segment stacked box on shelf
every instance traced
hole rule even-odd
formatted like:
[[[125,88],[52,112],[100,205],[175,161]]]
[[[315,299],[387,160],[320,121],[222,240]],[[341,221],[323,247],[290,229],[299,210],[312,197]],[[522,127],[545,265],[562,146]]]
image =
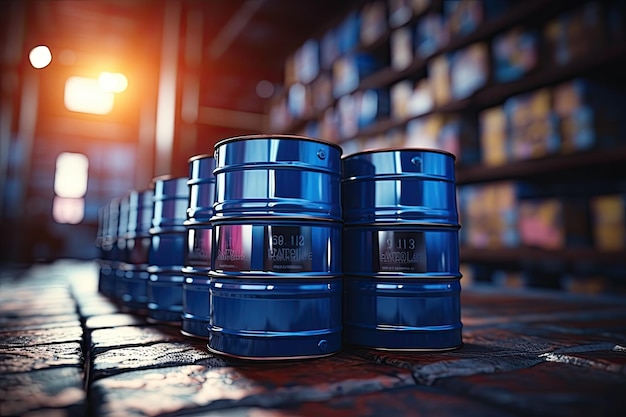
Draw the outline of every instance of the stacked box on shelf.
[[[522,200],[518,202],[519,212],[519,216],[518,225],[521,244],[525,246],[542,248],[551,250],[564,248],[565,244],[564,227],[562,222],[563,218],[563,206],[559,200],[555,198],[537,199]]]
[[[297,80],[296,69],[295,58],[295,54],[291,54],[285,59],[284,70],[284,85],[287,87],[296,82]]]
[[[274,99],[270,107],[269,118],[269,126],[273,129],[279,131],[287,128],[287,126],[291,123],[292,119],[289,112],[287,104],[287,96],[282,95]]]
[[[449,103],[451,99],[450,74],[450,69],[449,56],[446,54],[440,54],[429,60],[427,64],[427,71],[433,96],[433,100],[436,107],[445,105]]]
[[[416,80],[410,79],[405,79],[394,84],[390,89],[390,115],[395,119],[402,120],[422,115],[432,111],[434,104],[429,78],[421,78]]]
[[[608,194],[595,196],[591,200],[591,204],[593,223],[593,231],[594,245],[597,250],[604,251],[622,251],[626,249],[626,195],[621,194]]]
[[[320,74],[320,46],[318,41],[314,39],[307,39],[301,47],[297,49],[294,55],[294,68],[296,80],[304,84],[309,84]]]
[[[390,114],[392,118],[399,120],[403,120],[409,117],[408,105],[413,92],[414,81],[410,79],[404,79],[398,82],[397,82],[390,87],[390,101],[391,105]]]
[[[372,125],[378,120],[389,118],[390,114],[390,105],[389,88],[378,88],[376,89],[368,89],[363,91],[358,94],[357,106],[358,118],[358,128],[363,129]]]
[[[409,24],[393,30],[390,35],[390,53],[391,67],[396,70],[400,71],[409,67],[413,61],[414,57],[414,30],[412,25]]]
[[[467,35],[477,29],[484,19],[483,5],[481,0],[447,0],[443,2],[444,13],[447,23],[448,29],[452,37],[458,37]]]
[[[396,28],[402,26],[410,21],[416,16],[424,12],[431,4],[431,0],[387,0],[388,4],[388,20],[390,28]]]
[[[494,248],[515,247],[519,246],[519,236],[517,226],[518,215],[517,196],[517,184],[512,181],[502,181],[488,184],[467,185],[460,188],[459,193],[459,203],[462,225],[460,232],[460,240],[462,244],[475,248]]]
[[[359,92],[352,94],[347,94],[340,97],[337,102],[336,108],[338,124],[338,132],[341,139],[355,136],[358,131],[358,99],[360,96]]]
[[[379,0],[377,1],[371,1],[365,4],[361,10],[360,41],[362,45],[367,46],[374,44],[383,38],[388,28],[388,23],[387,6],[384,0]]]
[[[333,64],[340,56],[339,45],[337,38],[338,28],[331,28],[325,32],[320,41],[320,62],[321,70],[332,70]]]
[[[482,24],[503,14],[514,1],[509,0],[445,0],[443,3],[443,9],[449,32],[452,38],[465,36],[473,32]]]
[[[451,54],[449,71],[450,89],[451,97],[456,100],[464,99],[469,97],[487,84],[489,76],[489,58],[487,44],[483,42],[479,42],[462,49],[456,51]]]
[[[361,24],[360,13],[357,11],[351,11],[343,20],[336,29],[336,39],[338,46],[339,57],[353,52],[360,43]]]
[[[406,139],[403,146],[422,148],[440,149],[451,153],[455,155],[457,164],[462,165],[472,165],[479,162],[479,148],[477,145],[476,124],[474,118],[464,115],[451,115],[433,114],[428,116],[412,119],[407,123],[406,132]]]
[[[612,87],[611,88],[589,79],[578,78],[553,86],[553,101],[554,109],[559,121],[562,140],[562,151],[566,153],[596,147],[611,147],[626,139],[626,121],[624,117],[623,104],[626,99],[626,93]]]
[[[436,147],[445,150],[455,155],[457,165],[462,166],[470,166],[479,164],[481,159],[481,149],[479,145],[478,129],[475,117],[464,114],[454,114],[445,116],[443,125],[437,136]]]
[[[339,127],[338,116],[336,111],[334,107],[328,107],[323,113],[320,123],[320,137],[326,140],[334,142],[338,141],[340,137],[339,132]]]
[[[511,160],[521,160],[546,156],[558,152],[560,147],[560,140],[557,117],[552,109],[550,88],[542,88],[534,91],[509,98],[504,102],[504,109],[507,119],[508,136],[511,152]]]
[[[479,127],[480,149],[482,157],[482,163],[487,166],[500,166],[505,164],[509,159],[510,152],[508,149],[506,116],[502,105],[492,107],[482,110],[479,114]]]
[[[333,90],[333,97],[338,98],[344,95],[354,92],[359,86],[362,79],[387,65],[387,57],[381,56],[367,52],[354,52],[347,55],[342,56],[335,61],[332,68]]]
[[[321,133],[321,129],[320,122],[316,120],[311,120],[305,124],[304,129],[302,133],[303,136],[305,136],[313,138],[320,138],[322,137]]]
[[[311,85],[296,82],[289,87],[287,99],[287,107],[291,118],[298,119],[302,119],[311,116],[313,113],[313,98]]]
[[[333,104],[332,85],[332,79],[329,73],[321,73],[311,84],[313,107],[315,112],[319,113]]]
[[[409,98],[407,110],[409,118],[425,114],[431,111],[434,107],[434,103],[432,91],[429,79],[424,77],[415,81],[413,90]]]
[[[536,31],[519,27],[516,27],[495,36],[492,42],[492,54],[493,76],[495,82],[509,82],[519,79],[536,68],[539,60],[539,38]]]
[[[444,116],[440,114],[433,114],[426,116],[410,120],[407,124],[406,129],[406,137],[405,146],[411,148],[421,148],[438,149],[438,137],[444,124]]]
[[[446,23],[442,14],[436,12],[432,12],[426,14],[417,20],[415,27],[414,41],[415,51],[415,56],[424,59],[428,58],[449,43],[449,32]]]
[[[360,90],[353,93],[342,96],[337,100],[336,108],[339,134],[340,138],[349,138],[357,135],[359,131],[366,128],[382,118],[388,118],[390,109],[389,102],[389,90],[384,87],[379,89],[374,89]]]
[[[590,1],[563,13],[551,20],[544,27],[544,37],[548,46],[550,64],[563,65],[579,59],[584,59],[597,48],[605,46],[608,39],[607,26],[607,18],[604,13],[604,5],[600,2]]]

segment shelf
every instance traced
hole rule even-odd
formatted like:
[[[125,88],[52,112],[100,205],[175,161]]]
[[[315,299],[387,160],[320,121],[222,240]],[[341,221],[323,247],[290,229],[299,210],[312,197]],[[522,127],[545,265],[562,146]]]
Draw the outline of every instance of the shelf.
[[[626,146],[622,145],[613,149],[584,151],[572,154],[560,154],[542,158],[514,161],[501,166],[490,167],[481,165],[477,166],[457,169],[457,185],[499,180],[520,179],[535,177],[553,173],[565,172],[569,170],[602,169],[608,171],[612,169],[623,171],[626,164]]]
[[[521,79],[505,83],[493,84],[478,91],[468,99],[461,100],[456,104],[463,108],[486,108],[500,103],[509,97],[567,80],[579,76],[608,64],[620,62],[626,58],[626,43],[622,43],[606,46],[583,58],[561,65],[554,64],[551,66],[542,68],[524,75]]]
[[[551,250],[536,248],[524,247],[514,248],[482,249],[465,247],[461,247],[460,252],[460,256],[461,262],[509,263],[539,262],[594,263],[601,263],[615,265],[626,264],[626,251],[601,251],[591,248],[575,248],[556,250]]]
[[[381,120],[352,136],[338,139],[338,144],[355,138],[371,136],[383,133],[390,129],[403,127],[411,120],[438,113],[448,113],[482,109],[499,104],[509,97],[579,76],[608,64],[618,62],[626,57],[626,44],[618,43],[604,47],[593,54],[564,65],[547,65],[528,73],[518,80],[504,83],[493,83],[479,90],[468,98],[452,101],[444,105],[439,106],[424,114],[400,120],[390,118]],[[426,70],[427,62],[435,56],[450,52],[489,38],[521,21],[543,22],[559,13],[572,8],[584,1],[564,2],[557,0],[532,0],[518,3],[501,16],[487,21],[473,32],[460,38],[453,39],[445,46],[427,58],[417,58],[406,68],[402,70],[386,67],[366,77],[361,81],[357,90],[373,89],[390,86],[394,83],[407,78],[418,77]],[[325,110],[315,110],[312,115],[301,119],[295,119],[284,129],[288,132],[295,132],[302,129],[308,122],[321,119]]]

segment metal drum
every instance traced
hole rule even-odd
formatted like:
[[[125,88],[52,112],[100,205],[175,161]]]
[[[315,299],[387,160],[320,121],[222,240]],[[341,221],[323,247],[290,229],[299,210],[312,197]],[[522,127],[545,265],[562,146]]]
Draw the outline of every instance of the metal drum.
[[[305,358],[324,356],[336,353],[341,347],[341,306],[342,290],[341,245],[341,148],[328,142],[299,136],[281,135],[257,135],[225,139],[215,145],[216,200],[214,205],[212,267],[210,273],[210,301],[209,350],[234,357],[261,360]]]
[[[119,216],[120,198],[112,198],[104,208],[103,232],[102,241],[102,260],[99,275],[99,282],[98,284],[99,292],[110,298],[114,297],[115,293],[115,279],[120,257],[117,242],[118,238]]]
[[[344,220],[343,249],[344,267],[344,341],[348,344],[380,349],[403,350],[442,350],[458,348],[461,344],[459,248],[454,156],[444,151],[420,149],[382,149],[357,153],[343,157],[342,205]]]
[[[209,310],[209,281],[208,272],[211,267],[212,228],[210,221],[213,214],[213,205],[215,197],[215,178],[213,174],[215,167],[215,160],[212,155],[198,155],[189,159],[189,204],[187,210],[187,219],[184,224],[187,231],[187,236],[185,256],[185,265],[182,270],[184,278],[182,289],[182,303],[183,309],[181,331],[184,335],[197,337],[208,338]]]
[[[148,303],[148,321],[159,322],[180,325],[182,310],[182,284],[184,279],[182,271],[186,241],[186,231],[184,226],[189,194],[187,182],[189,178],[185,177],[172,178],[166,176],[155,178],[154,183],[154,208],[152,226],[149,231],[151,238],[151,243],[149,253],[149,265],[147,269],[150,274],[147,287]]]
[[[124,278],[120,283],[119,293],[123,308],[132,312],[142,314],[147,314],[148,299],[147,292],[147,283],[149,279],[149,274],[147,270],[149,261],[149,252],[152,238],[149,232],[152,223],[153,213],[153,199],[154,193],[152,189],[141,191],[133,190],[129,191],[129,202],[128,229],[126,235],[126,242],[127,260],[123,268],[125,272]]]
[[[117,236],[117,262],[114,268],[113,300],[120,305],[122,301],[122,294],[124,290],[125,270],[125,266],[128,261],[127,238],[130,203],[130,196],[127,192],[120,200]]]

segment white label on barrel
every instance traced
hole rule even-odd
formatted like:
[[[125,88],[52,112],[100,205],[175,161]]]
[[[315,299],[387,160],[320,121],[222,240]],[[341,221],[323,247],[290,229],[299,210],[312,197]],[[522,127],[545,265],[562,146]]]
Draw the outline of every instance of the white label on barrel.
[[[312,246],[311,227],[307,226],[267,226],[267,230],[265,244],[266,255],[264,265],[264,269],[268,271],[281,272],[308,272],[312,271],[313,250]]]
[[[378,252],[373,256],[374,266],[374,270],[382,272],[427,272],[427,261],[424,240],[424,234],[419,232],[401,231],[379,231],[374,233],[378,235]]]
[[[229,225],[225,226],[216,226],[214,231],[216,244],[215,263],[214,269],[218,270],[235,271],[250,270],[251,251],[252,239],[252,225]]]
[[[191,266],[195,266],[210,267],[211,263],[211,247],[212,229],[210,228],[188,228],[187,254],[186,265]]]

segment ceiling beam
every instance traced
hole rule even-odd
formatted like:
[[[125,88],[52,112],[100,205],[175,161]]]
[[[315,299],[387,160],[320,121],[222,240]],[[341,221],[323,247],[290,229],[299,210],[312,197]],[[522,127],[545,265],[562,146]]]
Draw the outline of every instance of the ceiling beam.
[[[214,60],[219,58],[229,47],[234,40],[238,37],[241,32],[252,18],[256,12],[260,9],[264,2],[264,0],[246,0],[243,4],[235,13],[232,17],[224,26],[214,39],[209,46],[209,57]]]

